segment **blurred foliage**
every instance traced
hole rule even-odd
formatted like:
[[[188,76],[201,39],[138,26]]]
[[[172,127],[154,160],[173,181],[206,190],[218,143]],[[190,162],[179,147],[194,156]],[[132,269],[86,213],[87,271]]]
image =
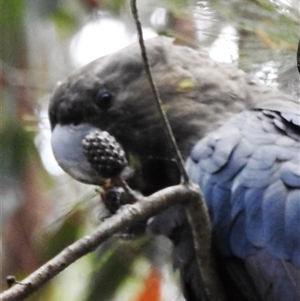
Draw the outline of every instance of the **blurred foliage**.
[[[150,301],[148,300],[155,301],[159,301],[160,299],[160,292],[161,278],[160,274],[157,270],[153,268],[148,275],[144,280],[144,287],[142,291],[140,293],[134,300],[135,301]]]
[[[291,7],[289,11],[278,5],[277,6],[275,1],[261,0],[243,1],[243,5],[241,5],[241,1],[237,0],[226,1],[220,0],[212,0],[211,3],[212,7],[216,10],[223,22],[230,22],[239,30],[247,31],[254,34],[259,33],[265,37],[266,46],[275,47],[289,47],[293,50],[295,50],[295,42],[299,37],[299,12],[297,12]]]
[[[20,0],[13,0],[9,1],[1,0],[0,5],[2,11],[0,13],[1,39],[0,54],[1,58],[6,60],[6,62],[16,65],[19,59],[14,56],[18,47],[22,46],[24,35],[23,21],[24,13],[24,1]]]
[[[171,11],[176,14],[182,14],[191,4],[192,3],[193,5],[197,4],[193,1],[185,0],[177,0],[173,1],[163,0],[165,1],[161,1],[160,5],[170,11]],[[137,2],[138,4],[138,1]]]
[[[56,26],[59,32],[61,31],[63,32],[72,33],[76,29],[78,24],[77,23],[75,18],[70,13],[67,9],[57,7],[54,11],[50,16],[51,19]]]
[[[132,264],[135,262],[141,253],[141,249],[145,244],[145,239],[132,242],[117,241],[113,244],[109,243],[107,247],[102,248],[101,253],[101,258],[94,257],[94,262],[95,272],[92,277],[88,290],[87,301],[108,300],[112,300],[118,289],[131,273]]]
[[[124,8],[124,7],[126,3],[124,0],[104,0],[102,1],[101,2],[101,6],[102,8],[107,10],[117,15],[119,15]]]
[[[52,175],[52,181],[41,175],[46,173],[41,167],[36,145],[36,132],[29,132],[24,121],[28,115],[40,118],[39,111],[46,111],[48,95],[57,81],[69,74],[74,65],[70,52],[70,44],[73,37],[88,23],[101,18],[100,12],[107,12],[122,21],[130,36],[134,36],[135,32],[128,8],[128,0],[82,0],[78,1],[64,0],[1,0],[0,23],[2,30],[1,60],[19,71],[12,73],[13,68],[5,68],[1,78],[2,91],[1,98],[2,119],[1,123],[1,178],[9,179],[2,197],[3,248],[3,276],[14,274],[19,278],[26,275],[74,241],[95,227],[99,222],[99,200],[92,200],[92,196],[85,198],[79,197],[94,189],[79,184],[67,177]],[[279,0],[210,0],[190,1],[184,0],[172,1],[141,0],[136,2],[141,12],[142,23],[167,34],[186,38],[180,41],[210,51],[219,39],[224,37],[223,29],[230,25],[234,30],[226,39],[237,39],[238,57],[231,61],[268,84],[277,84],[288,93],[299,95],[299,78],[296,69],[296,48],[299,38],[299,9],[297,1],[295,7],[289,6]],[[100,301],[104,300],[145,301],[155,301],[164,281],[161,270],[164,266],[161,262],[170,262],[170,245],[155,238],[143,237],[132,241],[123,241],[113,238],[95,252],[76,262],[37,293],[31,296],[28,300]],[[164,8],[166,16],[157,18],[157,8]],[[160,301],[169,301],[172,295]],[[34,128],[38,129],[38,124],[32,122]],[[111,41],[100,41],[103,45]],[[110,40],[119,38],[111,35]],[[130,291],[123,297],[124,290]],[[6,287],[3,278],[1,286]],[[21,82],[18,74],[23,74]],[[145,273],[135,272],[145,269]]]
[[[34,134],[26,130],[23,125],[19,122],[13,119],[8,120],[3,115],[2,124],[3,128],[0,134],[0,147],[2,154],[2,158],[6,158],[2,162],[0,169],[1,174],[10,174],[16,177],[20,180],[24,177],[26,167],[26,163],[30,158],[38,156],[38,153],[33,143]]]
[[[65,248],[71,244],[76,241],[76,239],[80,238],[81,231],[81,227],[84,223],[84,218],[81,211],[77,210],[73,210],[64,216],[64,220],[60,225],[57,230],[49,234],[43,241],[47,243],[42,247],[43,251],[42,256],[45,261],[49,260],[56,255]]]

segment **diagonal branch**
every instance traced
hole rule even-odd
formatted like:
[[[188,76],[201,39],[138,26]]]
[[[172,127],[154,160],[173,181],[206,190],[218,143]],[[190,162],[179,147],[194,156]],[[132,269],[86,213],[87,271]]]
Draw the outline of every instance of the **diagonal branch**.
[[[190,186],[176,185],[157,192],[149,197],[140,197],[136,204],[123,206],[117,213],[103,222],[90,234],[85,236],[66,248],[60,253],[26,278],[19,282],[9,289],[0,294],[0,301],[18,301],[23,300],[31,294],[39,289],[46,283],[74,262],[83,256],[93,251],[102,243],[112,236],[131,224],[139,220],[148,218],[160,212],[173,204],[180,202],[188,202],[195,197],[199,189],[197,185],[188,185]]]

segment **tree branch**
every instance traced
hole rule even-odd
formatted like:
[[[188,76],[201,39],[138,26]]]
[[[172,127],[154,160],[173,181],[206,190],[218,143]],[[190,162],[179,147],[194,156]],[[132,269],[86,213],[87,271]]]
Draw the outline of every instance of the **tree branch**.
[[[188,220],[192,230],[195,250],[196,257],[203,287],[202,290],[202,299],[209,301],[222,301],[226,300],[225,294],[216,269],[214,256],[212,251],[211,226],[207,207],[204,201],[204,197],[198,185],[198,194],[191,194],[191,199],[185,205]]]
[[[66,248],[56,256],[26,278],[19,282],[9,289],[0,294],[0,301],[16,301],[23,300],[31,294],[36,291],[51,279],[81,257],[96,249],[102,243],[116,233],[133,223],[139,220],[148,218],[154,215],[168,207],[176,203],[182,202],[184,203],[195,199],[199,192],[199,186],[193,185],[180,185],[169,187],[155,193],[148,197],[140,197],[136,204],[123,206],[117,213],[103,222],[90,234],[85,236]]]

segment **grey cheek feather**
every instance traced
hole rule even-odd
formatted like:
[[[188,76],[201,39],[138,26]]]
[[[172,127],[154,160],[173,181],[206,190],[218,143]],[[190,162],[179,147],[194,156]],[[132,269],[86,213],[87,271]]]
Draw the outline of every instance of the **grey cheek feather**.
[[[104,179],[98,175],[87,160],[83,152],[82,141],[85,136],[94,130],[99,129],[88,124],[70,125],[63,125],[57,124],[53,130],[52,135],[51,142],[54,156],[58,163],[61,168],[67,173],[79,181],[89,184],[100,185],[104,183]]]

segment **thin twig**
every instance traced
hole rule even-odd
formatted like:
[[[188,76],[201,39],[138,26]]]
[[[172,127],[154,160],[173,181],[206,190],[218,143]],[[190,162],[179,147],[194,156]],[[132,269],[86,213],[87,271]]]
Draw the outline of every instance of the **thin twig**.
[[[298,43],[297,54],[297,68],[300,75],[300,39]]]
[[[200,277],[200,281],[204,286],[200,288],[203,301],[220,301],[225,300],[224,292],[219,280],[215,267],[214,257],[212,252],[210,219],[204,197],[198,184],[198,193],[186,203],[186,211],[188,220],[192,230],[196,256]],[[156,85],[153,79],[148,59],[141,25],[136,4],[136,0],[130,0],[131,10],[137,29],[142,58],[147,76],[154,95],[155,103],[166,130],[169,143],[175,152],[177,164],[180,170],[184,185],[191,187],[188,175],[185,169],[183,159],[175,139],[173,132],[166,114],[162,107],[162,102]]]
[[[174,151],[176,157],[176,161],[180,170],[180,173],[183,179],[183,183],[185,184],[189,182],[189,178],[184,167],[184,162],[180,151],[178,147],[171,127],[165,111],[162,108],[162,101],[160,97],[159,92],[155,83],[152,76],[145,46],[141,24],[139,20],[138,11],[136,5],[136,0],[130,0],[132,15],[133,15],[137,30],[139,39],[139,43],[141,48],[141,53],[144,64],[145,70],[152,90],[154,94],[154,97],[158,112],[159,112],[167,133],[167,138],[171,146]]]

